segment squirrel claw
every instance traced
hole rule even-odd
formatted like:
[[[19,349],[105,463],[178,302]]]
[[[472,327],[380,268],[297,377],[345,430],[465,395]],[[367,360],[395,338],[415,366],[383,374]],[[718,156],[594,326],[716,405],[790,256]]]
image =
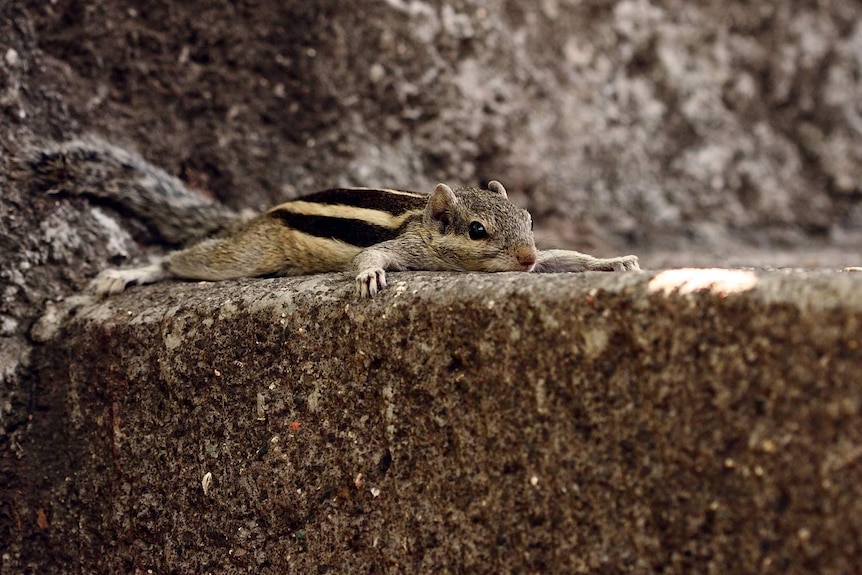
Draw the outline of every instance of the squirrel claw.
[[[638,257],[633,255],[623,256],[624,257],[615,258],[613,265],[613,271],[636,271],[640,270],[639,261]]]
[[[368,297],[373,297],[381,290],[386,287],[386,277],[385,270],[381,268],[373,268],[362,271],[355,279],[357,296],[361,298]]]

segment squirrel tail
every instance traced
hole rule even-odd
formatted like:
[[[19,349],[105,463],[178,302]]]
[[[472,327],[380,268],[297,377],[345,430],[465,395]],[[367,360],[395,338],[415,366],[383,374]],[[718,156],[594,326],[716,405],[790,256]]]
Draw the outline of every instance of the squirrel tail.
[[[50,193],[87,196],[101,200],[140,219],[165,242],[176,245],[225,229],[240,218],[239,214],[219,203],[210,201],[185,186],[180,180],[148,162],[135,153],[113,145],[95,137],[90,136],[36,149],[31,149],[20,166],[37,189]]]

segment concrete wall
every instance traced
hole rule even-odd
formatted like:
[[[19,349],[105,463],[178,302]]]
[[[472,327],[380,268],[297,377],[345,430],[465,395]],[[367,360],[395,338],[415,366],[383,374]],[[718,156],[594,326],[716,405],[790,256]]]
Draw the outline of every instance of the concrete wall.
[[[25,554],[30,564],[55,572],[256,573],[579,573],[850,573],[862,562],[862,425],[862,274],[674,270],[665,272],[539,276],[532,274],[392,274],[389,289],[374,301],[353,300],[349,279],[339,275],[219,284],[161,284],[82,307],[62,332],[48,319],[35,332],[51,339],[39,355],[42,371],[21,476],[37,487],[13,505],[25,537],[6,550],[6,573]]]

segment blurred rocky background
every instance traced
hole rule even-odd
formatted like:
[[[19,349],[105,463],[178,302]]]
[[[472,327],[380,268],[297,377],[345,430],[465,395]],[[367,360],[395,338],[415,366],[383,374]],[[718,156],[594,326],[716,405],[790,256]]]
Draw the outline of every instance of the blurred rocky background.
[[[195,187],[236,207],[262,208],[293,195],[323,187],[348,184],[428,189],[438,181],[478,183],[501,179],[538,218],[542,240],[586,249],[701,250],[720,260],[727,242],[771,249],[846,244],[862,230],[862,9],[854,0],[822,2],[708,2],[590,1],[424,2],[419,0],[288,2],[145,2],[55,0],[7,3],[2,15],[4,148],[11,152],[23,135],[55,139],[92,132],[135,149]]]

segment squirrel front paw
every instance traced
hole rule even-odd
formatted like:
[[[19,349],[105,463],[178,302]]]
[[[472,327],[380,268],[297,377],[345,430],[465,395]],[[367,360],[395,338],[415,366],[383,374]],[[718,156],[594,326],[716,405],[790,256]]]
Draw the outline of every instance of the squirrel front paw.
[[[640,270],[639,261],[638,256],[632,255],[628,255],[617,258],[613,258],[613,264],[612,262],[613,271],[636,271]]]
[[[355,278],[356,292],[357,296],[361,298],[368,297],[373,297],[381,290],[386,287],[386,277],[385,270],[381,267],[365,269]]]

